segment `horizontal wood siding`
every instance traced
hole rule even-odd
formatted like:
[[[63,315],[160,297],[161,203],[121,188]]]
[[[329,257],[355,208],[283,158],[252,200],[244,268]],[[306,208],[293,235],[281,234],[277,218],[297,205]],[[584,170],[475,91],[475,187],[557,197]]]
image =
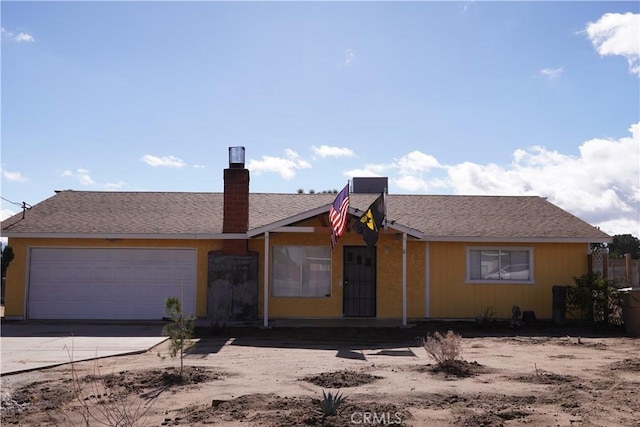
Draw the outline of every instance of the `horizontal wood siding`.
[[[587,244],[544,243],[532,244],[476,244],[452,242],[432,242],[430,247],[431,289],[430,309],[432,318],[474,318],[482,315],[488,310],[493,310],[495,318],[510,318],[512,305],[518,305],[522,311],[528,310],[533,311],[538,319],[550,319],[552,315],[552,286],[557,285],[571,285],[575,277],[587,272]],[[519,246],[533,247],[534,253],[534,284],[477,284],[465,283],[466,275],[466,248],[470,246],[500,247]]]

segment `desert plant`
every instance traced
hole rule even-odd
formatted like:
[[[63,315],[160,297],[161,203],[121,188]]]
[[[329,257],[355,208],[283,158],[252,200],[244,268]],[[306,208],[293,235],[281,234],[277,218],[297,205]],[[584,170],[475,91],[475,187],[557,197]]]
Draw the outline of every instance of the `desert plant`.
[[[426,336],[423,341],[423,345],[428,355],[436,361],[440,365],[452,364],[456,361],[461,359],[462,350],[461,347],[462,337],[451,330],[449,330],[444,336],[437,331],[431,335]]]
[[[109,376],[102,376],[97,359],[94,364],[93,373],[84,380],[80,379],[73,357],[73,343],[71,349],[67,349],[70,360],[70,373],[71,377],[70,386],[73,398],[77,405],[73,408],[63,410],[64,418],[69,425],[79,425],[79,419],[82,426],[103,426],[130,427],[147,425],[147,413],[151,406],[147,406],[143,400],[130,396],[126,389],[109,380]],[[82,382],[90,383],[87,391],[83,389]],[[50,421],[56,421],[53,417],[49,412]]]
[[[477,325],[482,326],[486,326],[494,322],[495,320],[495,315],[496,313],[493,307],[494,306],[490,306],[486,308],[485,309],[482,315],[476,317],[476,321]]]
[[[170,323],[165,326],[162,331],[163,335],[167,335],[170,341],[169,354],[173,357],[180,356],[180,369],[179,374],[181,378],[183,377],[184,363],[184,356],[194,345],[192,339],[194,328],[194,323],[195,319],[191,316],[185,316],[179,299],[175,297],[168,297],[165,302],[166,314]]]
[[[323,399],[313,399],[313,402],[317,405],[320,412],[322,416],[323,424],[328,416],[336,415],[340,406],[347,400],[346,396],[345,396],[338,391],[335,395],[330,391],[328,393],[323,390]]]

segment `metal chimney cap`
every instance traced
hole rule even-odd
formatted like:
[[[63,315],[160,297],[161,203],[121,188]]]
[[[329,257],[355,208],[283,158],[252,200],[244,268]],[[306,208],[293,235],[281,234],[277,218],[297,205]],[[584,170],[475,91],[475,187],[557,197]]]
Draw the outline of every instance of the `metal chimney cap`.
[[[229,147],[229,168],[244,168],[245,162],[245,147],[240,146],[238,147]]]

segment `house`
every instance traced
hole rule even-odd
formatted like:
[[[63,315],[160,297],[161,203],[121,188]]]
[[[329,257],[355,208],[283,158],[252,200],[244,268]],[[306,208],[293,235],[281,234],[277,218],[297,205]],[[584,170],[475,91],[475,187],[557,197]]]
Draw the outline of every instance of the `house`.
[[[416,319],[472,319],[490,309],[500,318],[510,318],[512,305],[534,312],[538,319],[552,319],[552,286],[573,283],[573,278],[587,272],[590,244],[611,242],[610,236],[540,197],[520,196],[386,195],[386,222],[375,247],[369,250],[351,225],[331,250],[328,212],[336,194],[255,194],[249,192],[249,172],[244,166],[244,147],[231,147],[229,167],[223,171],[224,193],[62,191],[1,223],[1,230],[16,254],[7,274],[5,316],[16,319],[162,319],[165,297],[179,296],[185,311],[212,322],[255,321],[267,325],[274,319],[335,319],[349,317],[394,319],[405,324]],[[357,221],[379,194],[379,182],[354,179],[349,208],[350,225]]]

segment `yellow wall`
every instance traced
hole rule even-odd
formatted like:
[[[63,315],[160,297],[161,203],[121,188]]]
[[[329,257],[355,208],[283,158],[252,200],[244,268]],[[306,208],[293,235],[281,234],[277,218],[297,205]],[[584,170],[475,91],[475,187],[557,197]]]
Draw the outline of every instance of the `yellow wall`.
[[[479,244],[443,242],[429,242],[429,298],[430,318],[474,318],[483,314],[488,308],[492,308],[497,318],[510,318],[512,305],[517,305],[523,310],[533,310],[539,319],[552,318],[552,285],[572,285],[573,278],[587,272],[587,244]],[[221,242],[208,240],[164,240],[50,239],[12,239],[8,242],[15,251],[15,258],[8,269],[5,304],[5,316],[24,317],[27,271],[26,261],[29,247],[119,247],[194,248],[197,252],[197,315],[205,318],[207,314],[208,251],[221,250]],[[534,247],[534,284],[465,284],[466,250],[468,246],[504,247],[509,246]],[[330,297],[311,298],[269,297],[269,318],[336,318],[342,316],[343,245],[363,245],[362,236],[348,230],[332,253],[332,292]],[[402,235],[391,232],[381,233],[377,248],[377,318],[402,318]],[[408,319],[426,317],[425,302],[425,243],[407,239],[407,289]],[[330,237],[327,227],[318,227],[316,233],[269,233],[269,245],[328,245]],[[264,239],[260,237],[249,241],[249,249],[259,253],[259,318],[263,317],[264,283]],[[318,220],[311,220],[299,225],[319,226]]]
[[[352,231],[347,231],[340,239],[337,246],[332,252],[332,288],[331,297],[307,298],[283,297],[269,297],[269,317],[278,318],[296,317],[309,318],[335,318],[343,316],[343,290],[342,286],[343,268],[343,246],[364,246],[362,236]],[[394,232],[381,232],[377,247],[377,279],[376,312],[378,318],[402,318],[402,236]],[[425,317],[425,291],[424,242],[407,241],[407,282],[408,318],[421,318]],[[269,233],[269,245],[328,245],[330,238],[328,228],[322,228],[314,221],[307,221],[297,226],[317,226],[318,233]],[[264,239],[250,241],[250,250],[260,253],[259,317],[263,317],[264,287],[264,256]]]
[[[573,278],[587,272],[587,244],[562,244],[558,243],[532,244],[507,244],[493,243],[489,244],[438,242],[430,242],[431,269],[430,280],[430,302],[431,318],[474,318],[482,315],[488,309],[493,309],[496,318],[510,318],[512,306],[517,305],[522,311],[533,310],[537,319],[550,319],[552,315],[552,286],[557,285],[570,285],[574,283]],[[466,255],[465,248],[473,246],[496,247],[533,247],[534,284],[477,284],[465,283],[466,269],[465,259]]]

